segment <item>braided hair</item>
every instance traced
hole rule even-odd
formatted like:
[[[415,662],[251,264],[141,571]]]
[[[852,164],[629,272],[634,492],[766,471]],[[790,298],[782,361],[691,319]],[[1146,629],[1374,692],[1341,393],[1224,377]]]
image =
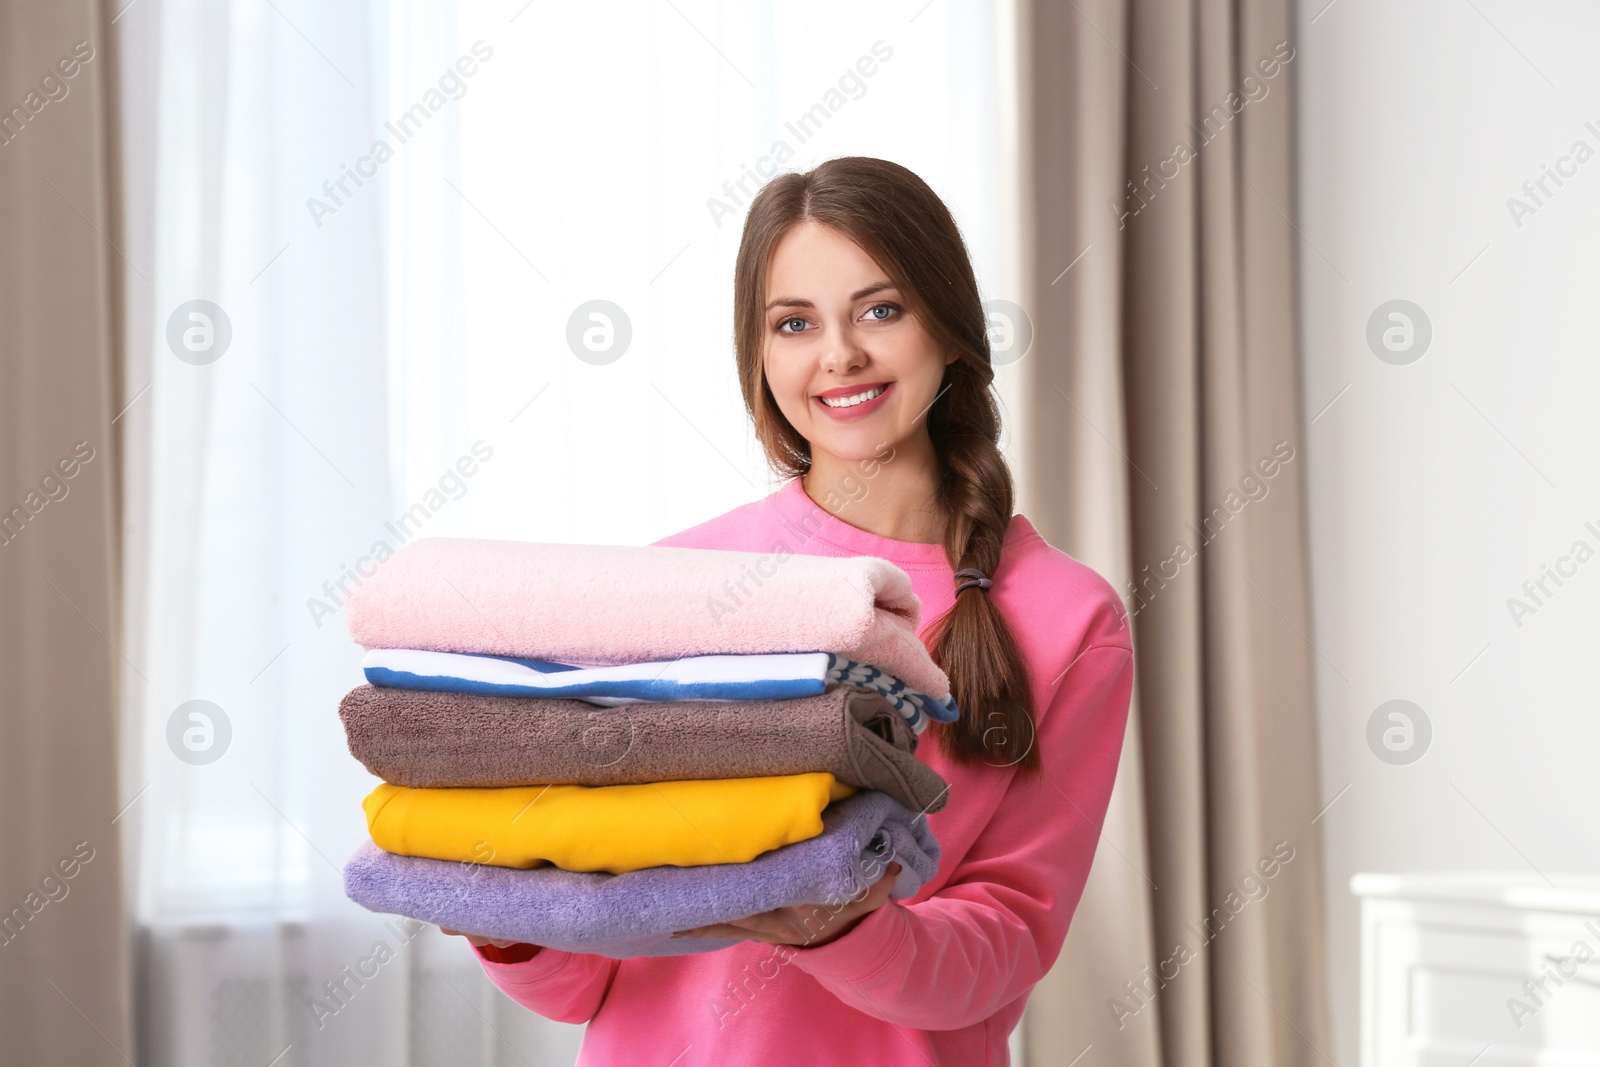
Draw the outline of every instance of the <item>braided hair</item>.
[[[806,172],[782,174],[766,184],[750,204],[736,261],[734,323],[736,357],[744,401],[772,470],[788,479],[810,469],[810,444],[781,413],[764,375],[766,278],[773,251],[792,225],[811,220],[849,237],[884,270],[943,352],[956,352],[927,416],[927,428],[938,461],[938,497],[949,517],[942,544],[951,567],[994,575],[1015,504],[1014,478],[999,448],[1000,412],[991,388],[994,377],[985,316],[966,245],[948,208],[924,181],[905,167],[882,159],[855,156],[831,159]],[[948,675],[960,718],[937,727],[940,748],[954,761],[1016,767],[1021,773],[1039,774],[1040,757],[1034,742],[1034,710],[1028,669],[1012,631],[984,588],[974,584],[957,594],[952,608],[933,622],[924,640],[932,657]]]

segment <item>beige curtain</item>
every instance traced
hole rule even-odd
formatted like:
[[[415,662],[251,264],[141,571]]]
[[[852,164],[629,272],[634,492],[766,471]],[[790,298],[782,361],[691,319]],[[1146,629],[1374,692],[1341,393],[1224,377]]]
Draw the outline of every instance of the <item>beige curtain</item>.
[[[113,322],[121,260],[114,246],[110,88],[115,83],[98,6],[94,3],[0,0],[0,308],[0,621],[0,987],[0,1059],[9,1064],[124,1065],[133,1057],[121,865],[117,741],[119,536],[116,331]]]
[[[1034,994],[1023,1030],[1028,1063],[1150,1065],[1332,1064],[1325,986],[1318,815],[1326,800],[1318,787],[1302,502],[1303,446],[1298,396],[1292,119],[1294,48],[1290,1],[1020,0],[1025,196],[1034,344],[1020,369],[1027,376],[1022,505],[1048,539],[1097,568],[1126,593],[1136,639],[1137,687],[1124,761],[1091,878],[1058,966]]]

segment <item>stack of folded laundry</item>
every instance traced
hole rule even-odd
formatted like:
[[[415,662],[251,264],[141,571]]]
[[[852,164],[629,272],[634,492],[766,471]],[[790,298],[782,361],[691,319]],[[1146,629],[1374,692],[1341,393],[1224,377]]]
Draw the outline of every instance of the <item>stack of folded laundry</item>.
[[[370,837],[344,868],[346,895],[364,906],[482,935],[619,958],[712,951],[735,941],[671,934],[791,905],[841,905],[865,892],[892,861],[901,865],[890,897],[909,898],[936,872],[940,851],[923,815],[944,807],[949,785],[914,754],[926,723],[957,718],[947,680],[916,635],[920,605],[904,572],[885,561],[655,546],[602,546],[433,538],[409,543],[358,589],[346,605],[350,635],[365,648],[365,684],[346,695],[339,709],[352,754],[383,781],[364,801]]]

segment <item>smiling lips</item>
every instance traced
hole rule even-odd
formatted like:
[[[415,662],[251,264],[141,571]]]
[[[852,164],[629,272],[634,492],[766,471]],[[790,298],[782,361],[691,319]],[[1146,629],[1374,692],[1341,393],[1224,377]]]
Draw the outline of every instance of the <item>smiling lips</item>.
[[[893,382],[871,384],[864,387],[858,386],[845,387],[818,394],[815,398],[828,415],[836,419],[852,419],[862,417],[882,406],[883,398],[892,391]]]

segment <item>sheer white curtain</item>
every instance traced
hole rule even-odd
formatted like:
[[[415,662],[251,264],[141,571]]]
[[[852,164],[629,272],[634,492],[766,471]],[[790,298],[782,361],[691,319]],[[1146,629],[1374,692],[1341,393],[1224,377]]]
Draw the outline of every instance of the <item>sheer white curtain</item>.
[[[367,913],[344,898],[338,868],[366,834],[359,801],[374,783],[344,749],[337,699],[360,679],[341,606],[370,560],[416,536],[459,535],[641,544],[763,494],[771,488],[739,403],[730,345],[732,264],[744,209],[764,174],[846,154],[884,155],[912,167],[951,202],[967,234],[988,296],[1014,299],[1011,85],[1005,4],[816,5],[770,12],[711,0],[596,5],[397,3],[314,4],[307,0],[139,0],[119,14],[128,274],[128,697],[128,829],[140,954],[141,1052],[162,1065],[571,1063],[578,1030],[534,1018],[492,992],[461,942]],[[583,331],[613,339],[609,353],[584,347]]]
[[[480,535],[638,544],[688,526],[767,491],[769,483],[740,401],[731,352],[733,266],[745,209],[765,173],[804,169],[833,156],[859,154],[887,157],[914,169],[948,200],[965,230],[989,297],[1014,295],[1011,70],[1000,2],[770,5],[664,0],[596,5],[550,5],[514,0],[511,21],[475,9],[461,40],[481,38],[495,49],[462,109],[460,196],[468,435],[492,442],[497,451],[474,495],[474,531]],[[618,305],[632,327],[629,348],[613,362],[597,365],[575,358],[565,339],[570,315],[595,299]],[[433,400],[417,394],[413,416],[431,409]]]

